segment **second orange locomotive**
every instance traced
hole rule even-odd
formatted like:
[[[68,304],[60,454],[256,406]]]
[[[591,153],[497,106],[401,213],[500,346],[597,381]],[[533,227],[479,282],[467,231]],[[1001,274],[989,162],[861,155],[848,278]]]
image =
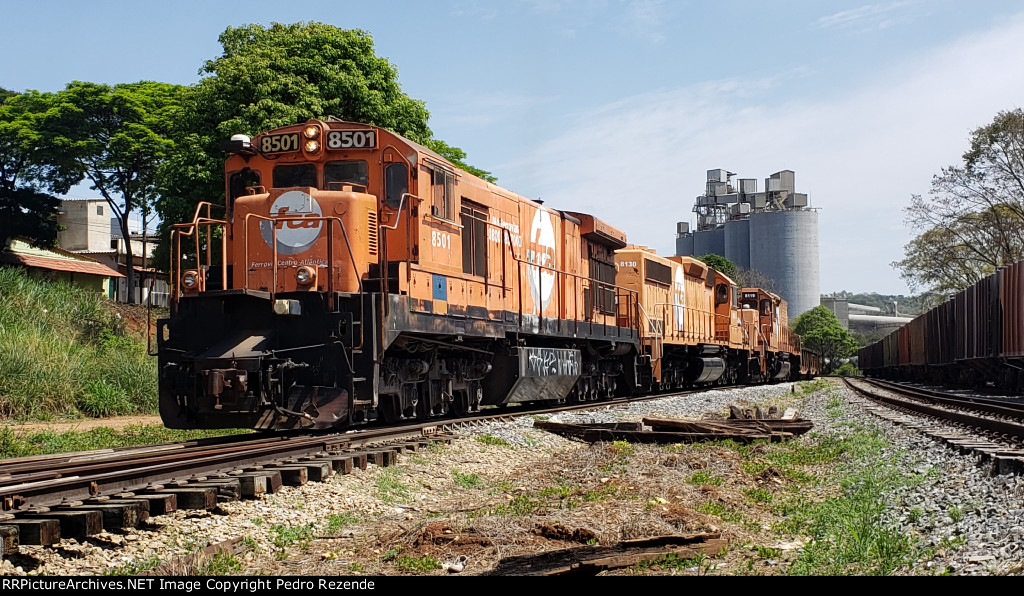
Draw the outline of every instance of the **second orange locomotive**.
[[[627,243],[624,232],[588,214],[556,210],[470,175],[427,148],[381,128],[350,122],[314,120],[248,138],[240,136],[227,145],[225,215],[203,204],[191,222],[172,227],[172,264],[173,302],[171,316],[159,322],[160,410],[167,427],[321,428],[465,414],[485,406],[549,400],[587,400],[713,383],[755,382],[793,378],[801,372],[799,341],[786,330],[785,302],[757,289],[740,289],[724,275],[686,257],[665,258]]]

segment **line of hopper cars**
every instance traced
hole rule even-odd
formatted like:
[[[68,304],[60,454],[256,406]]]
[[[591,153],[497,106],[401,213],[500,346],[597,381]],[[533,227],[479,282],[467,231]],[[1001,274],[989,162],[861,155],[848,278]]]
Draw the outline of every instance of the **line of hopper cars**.
[[[724,274],[688,257],[665,258],[644,247],[628,244],[624,233],[589,214],[557,210],[511,192],[457,168],[435,152],[387,130],[353,122],[314,120],[226,142],[226,205],[199,204],[192,221],[172,226],[172,306],[169,318],[158,320],[159,404],[164,425],[174,428],[338,428],[367,423],[466,415],[485,407],[545,401],[588,401],[698,386],[790,380],[817,375],[820,362],[789,329],[785,300],[757,288],[740,288]]]
[[[993,388],[1016,393],[1024,392],[1024,262],[1018,262],[993,273],[889,334],[881,340],[858,350],[858,364],[867,376],[881,378],[972,388]]]

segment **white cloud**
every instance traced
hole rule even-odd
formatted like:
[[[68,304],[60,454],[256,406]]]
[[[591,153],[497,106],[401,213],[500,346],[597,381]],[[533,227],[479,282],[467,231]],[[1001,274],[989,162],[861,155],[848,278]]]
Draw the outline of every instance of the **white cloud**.
[[[653,43],[659,43],[665,39],[665,35],[663,31],[665,22],[667,22],[667,10],[663,0],[628,0],[626,8],[626,28],[633,36],[648,40]]]
[[[816,20],[815,27],[820,29],[831,28],[851,29],[859,32],[886,29],[896,25],[911,22],[921,15],[917,11],[926,9],[925,5],[919,0],[901,0],[894,2],[870,4],[824,16]]]
[[[671,254],[674,249],[674,221],[690,219],[694,196],[702,193],[706,169],[726,168],[742,177],[763,179],[778,170],[795,170],[798,192],[810,192],[812,205],[820,209],[821,291],[847,290],[905,293],[905,286],[888,264],[902,257],[902,247],[910,238],[901,209],[913,194],[927,193],[932,176],[945,166],[958,162],[972,129],[990,122],[999,110],[1018,108],[1024,93],[1024,79],[1014,76],[1024,58],[1024,18],[1019,16],[981,35],[966,37],[951,46],[894,65],[869,84],[839,96],[813,102],[797,96],[784,103],[770,100],[788,93],[782,82],[788,76],[754,82],[721,80],[663,92],[638,95],[576,117],[566,133],[540,146],[528,162],[502,168],[512,188],[528,189],[515,181],[516,172],[530,172],[529,185],[552,206],[589,212],[624,229],[632,240]]]

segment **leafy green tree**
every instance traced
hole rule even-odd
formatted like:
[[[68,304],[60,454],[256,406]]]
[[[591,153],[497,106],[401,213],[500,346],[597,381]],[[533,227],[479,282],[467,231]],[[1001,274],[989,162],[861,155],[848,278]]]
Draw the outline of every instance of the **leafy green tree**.
[[[893,263],[912,289],[920,288],[941,294],[950,294],[971,285],[999,268],[1024,258],[1024,109],[999,112],[992,123],[972,131],[969,150],[963,155],[963,165],[946,167],[934,177],[927,198],[915,194],[905,211],[907,224],[919,234],[905,247],[905,258]]]
[[[199,73],[206,76],[188,91],[175,137],[177,149],[168,159],[161,172],[162,197],[156,206],[166,229],[168,224],[189,220],[198,202],[220,203],[223,199],[223,156],[218,143],[240,133],[251,136],[267,130],[312,119],[332,117],[384,127],[428,147],[463,169],[493,181],[493,175],[465,164],[465,152],[434,138],[428,124],[429,114],[424,103],[403,93],[399,84],[397,68],[386,59],[375,55],[372,37],[366,31],[343,29],[320,22],[288,24],[229,26],[219,37],[224,53],[205,63]]]
[[[144,82],[111,86],[85,82],[74,82],[53,95],[50,108],[40,122],[40,147],[49,166],[43,177],[49,187],[59,193],[65,193],[74,185],[86,180],[106,201],[114,213],[126,242],[126,275],[129,290],[134,284],[134,259],[128,225],[128,216],[135,211],[147,212],[157,195],[157,171],[161,163],[175,146],[169,135],[180,110],[181,87],[164,83]],[[134,299],[130,290],[128,301]]]
[[[48,96],[32,91],[20,94],[0,88],[0,251],[11,236],[21,236],[38,245],[47,246],[55,244],[57,236],[57,211],[60,201],[40,187],[40,180],[47,168],[38,147],[39,141],[38,120],[49,107]]]
[[[739,268],[731,261],[723,256],[715,254],[707,254],[695,257],[706,264],[710,267],[722,273],[733,280],[738,282],[737,278],[740,272]]]
[[[859,346],[856,340],[841,324],[833,313],[823,306],[818,306],[797,317],[792,330],[801,337],[803,345],[820,354],[823,360],[823,372],[827,374],[839,367],[839,360],[853,355]]]

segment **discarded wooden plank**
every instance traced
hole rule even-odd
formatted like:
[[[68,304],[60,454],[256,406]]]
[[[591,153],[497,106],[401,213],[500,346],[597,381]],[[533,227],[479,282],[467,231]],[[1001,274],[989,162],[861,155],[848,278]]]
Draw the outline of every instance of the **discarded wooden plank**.
[[[534,426],[560,435],[589,442],[606,441],[625,441],[637,443],[687,443],[705,441],[730,439],[740,442],[751,442],[757,440],[780,441],[793,435],[789,433],[753,433],[746,431],[731,433],[636,431],[628,430],[615,430],[600,426],[566,424],[547,421],[535,421]]]
[[[643,418],[643,424],[650,427],[654,431],[727,433],[760,433],[785,432],[798,435],[808,432],[813,427],[813,423],[808,420],[754,419],[695,420],[651,418]]]
[[[671,555],[681,559],[693,558],[703,554],[710,556],[719,555],[729,543],[718,534],[698,534],[687,536],[667,536],[635,541],[622,542],[611,547],[583,546],[533,555],[522,555],[503,559],[486,575],[519,576],[593,575],[606,570],[625,567]]]

